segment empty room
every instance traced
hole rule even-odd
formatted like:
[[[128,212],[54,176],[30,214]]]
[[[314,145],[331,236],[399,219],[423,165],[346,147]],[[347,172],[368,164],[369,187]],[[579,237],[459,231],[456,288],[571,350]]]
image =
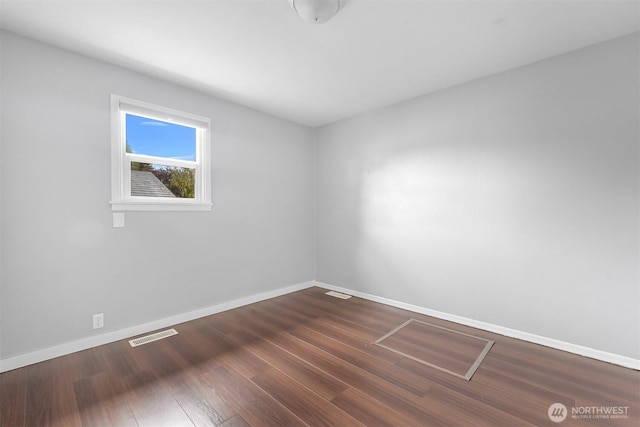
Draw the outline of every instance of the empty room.
[[[503,0],[163,0],[0,0],[0,426],[49,426],[640,426],[640,1]]]

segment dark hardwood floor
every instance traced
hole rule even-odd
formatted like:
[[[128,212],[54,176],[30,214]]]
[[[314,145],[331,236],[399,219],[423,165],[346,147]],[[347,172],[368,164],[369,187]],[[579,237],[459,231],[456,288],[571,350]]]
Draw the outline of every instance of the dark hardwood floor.
[[[5,426],[266,426],[508,426],[636,426],[640,425],[640,372],[356,298],[344,300],[324,295],[324,289],[312,288],[175,326],[179,335],[133,348],[124,340],[0,374],[0,425]],[[455,377],[371,343],[412,318],[496,342],[470,381]],[[562,423],[553,423],[547,414],[550,405],[557,402],[566,406],[569,415]],[[586,417],[585,411],[611,411],[614,406],[618,413],[626,411],[626,418]],[[433,343],[454,360],[457,353],[442,343]],[[572,418],[572,407],[582,411],[582,419]]]

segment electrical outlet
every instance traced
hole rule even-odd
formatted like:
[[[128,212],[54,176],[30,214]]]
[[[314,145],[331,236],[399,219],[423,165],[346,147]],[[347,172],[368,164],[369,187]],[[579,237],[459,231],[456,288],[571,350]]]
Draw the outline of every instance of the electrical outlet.
[[[104,327],[104,314],[102,313],[98,314],[94,314],[93,317],[93,329],[96,329]]]

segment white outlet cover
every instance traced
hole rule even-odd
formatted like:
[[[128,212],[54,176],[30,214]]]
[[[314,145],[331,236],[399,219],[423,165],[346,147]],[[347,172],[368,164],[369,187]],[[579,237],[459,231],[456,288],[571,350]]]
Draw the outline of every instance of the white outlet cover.
[[[98,314],[93,315],[93,329],[96,329],[104,327],[104,314],[102,313]]]

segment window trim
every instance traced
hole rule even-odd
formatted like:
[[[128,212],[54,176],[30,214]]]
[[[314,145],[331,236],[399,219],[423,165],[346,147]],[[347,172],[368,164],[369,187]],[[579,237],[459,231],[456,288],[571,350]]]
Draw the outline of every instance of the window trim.
[[[211,143],[210,118],[200,116],[145,102],[112,94],[111,101],[111,204],[112,211],[210,211],[212,207],[211,198],[211,170],[210,151]],[[196,162],[181,161],[176,159],[162,158],[162,162],[158,163],[182,167],[196,168],[195,194],[193,199],[131,196],[130,179],[130,162],[158,159],[157,157],[126,153],[126,139],[125,118],[127,113],[191,127],[196,129]]]

